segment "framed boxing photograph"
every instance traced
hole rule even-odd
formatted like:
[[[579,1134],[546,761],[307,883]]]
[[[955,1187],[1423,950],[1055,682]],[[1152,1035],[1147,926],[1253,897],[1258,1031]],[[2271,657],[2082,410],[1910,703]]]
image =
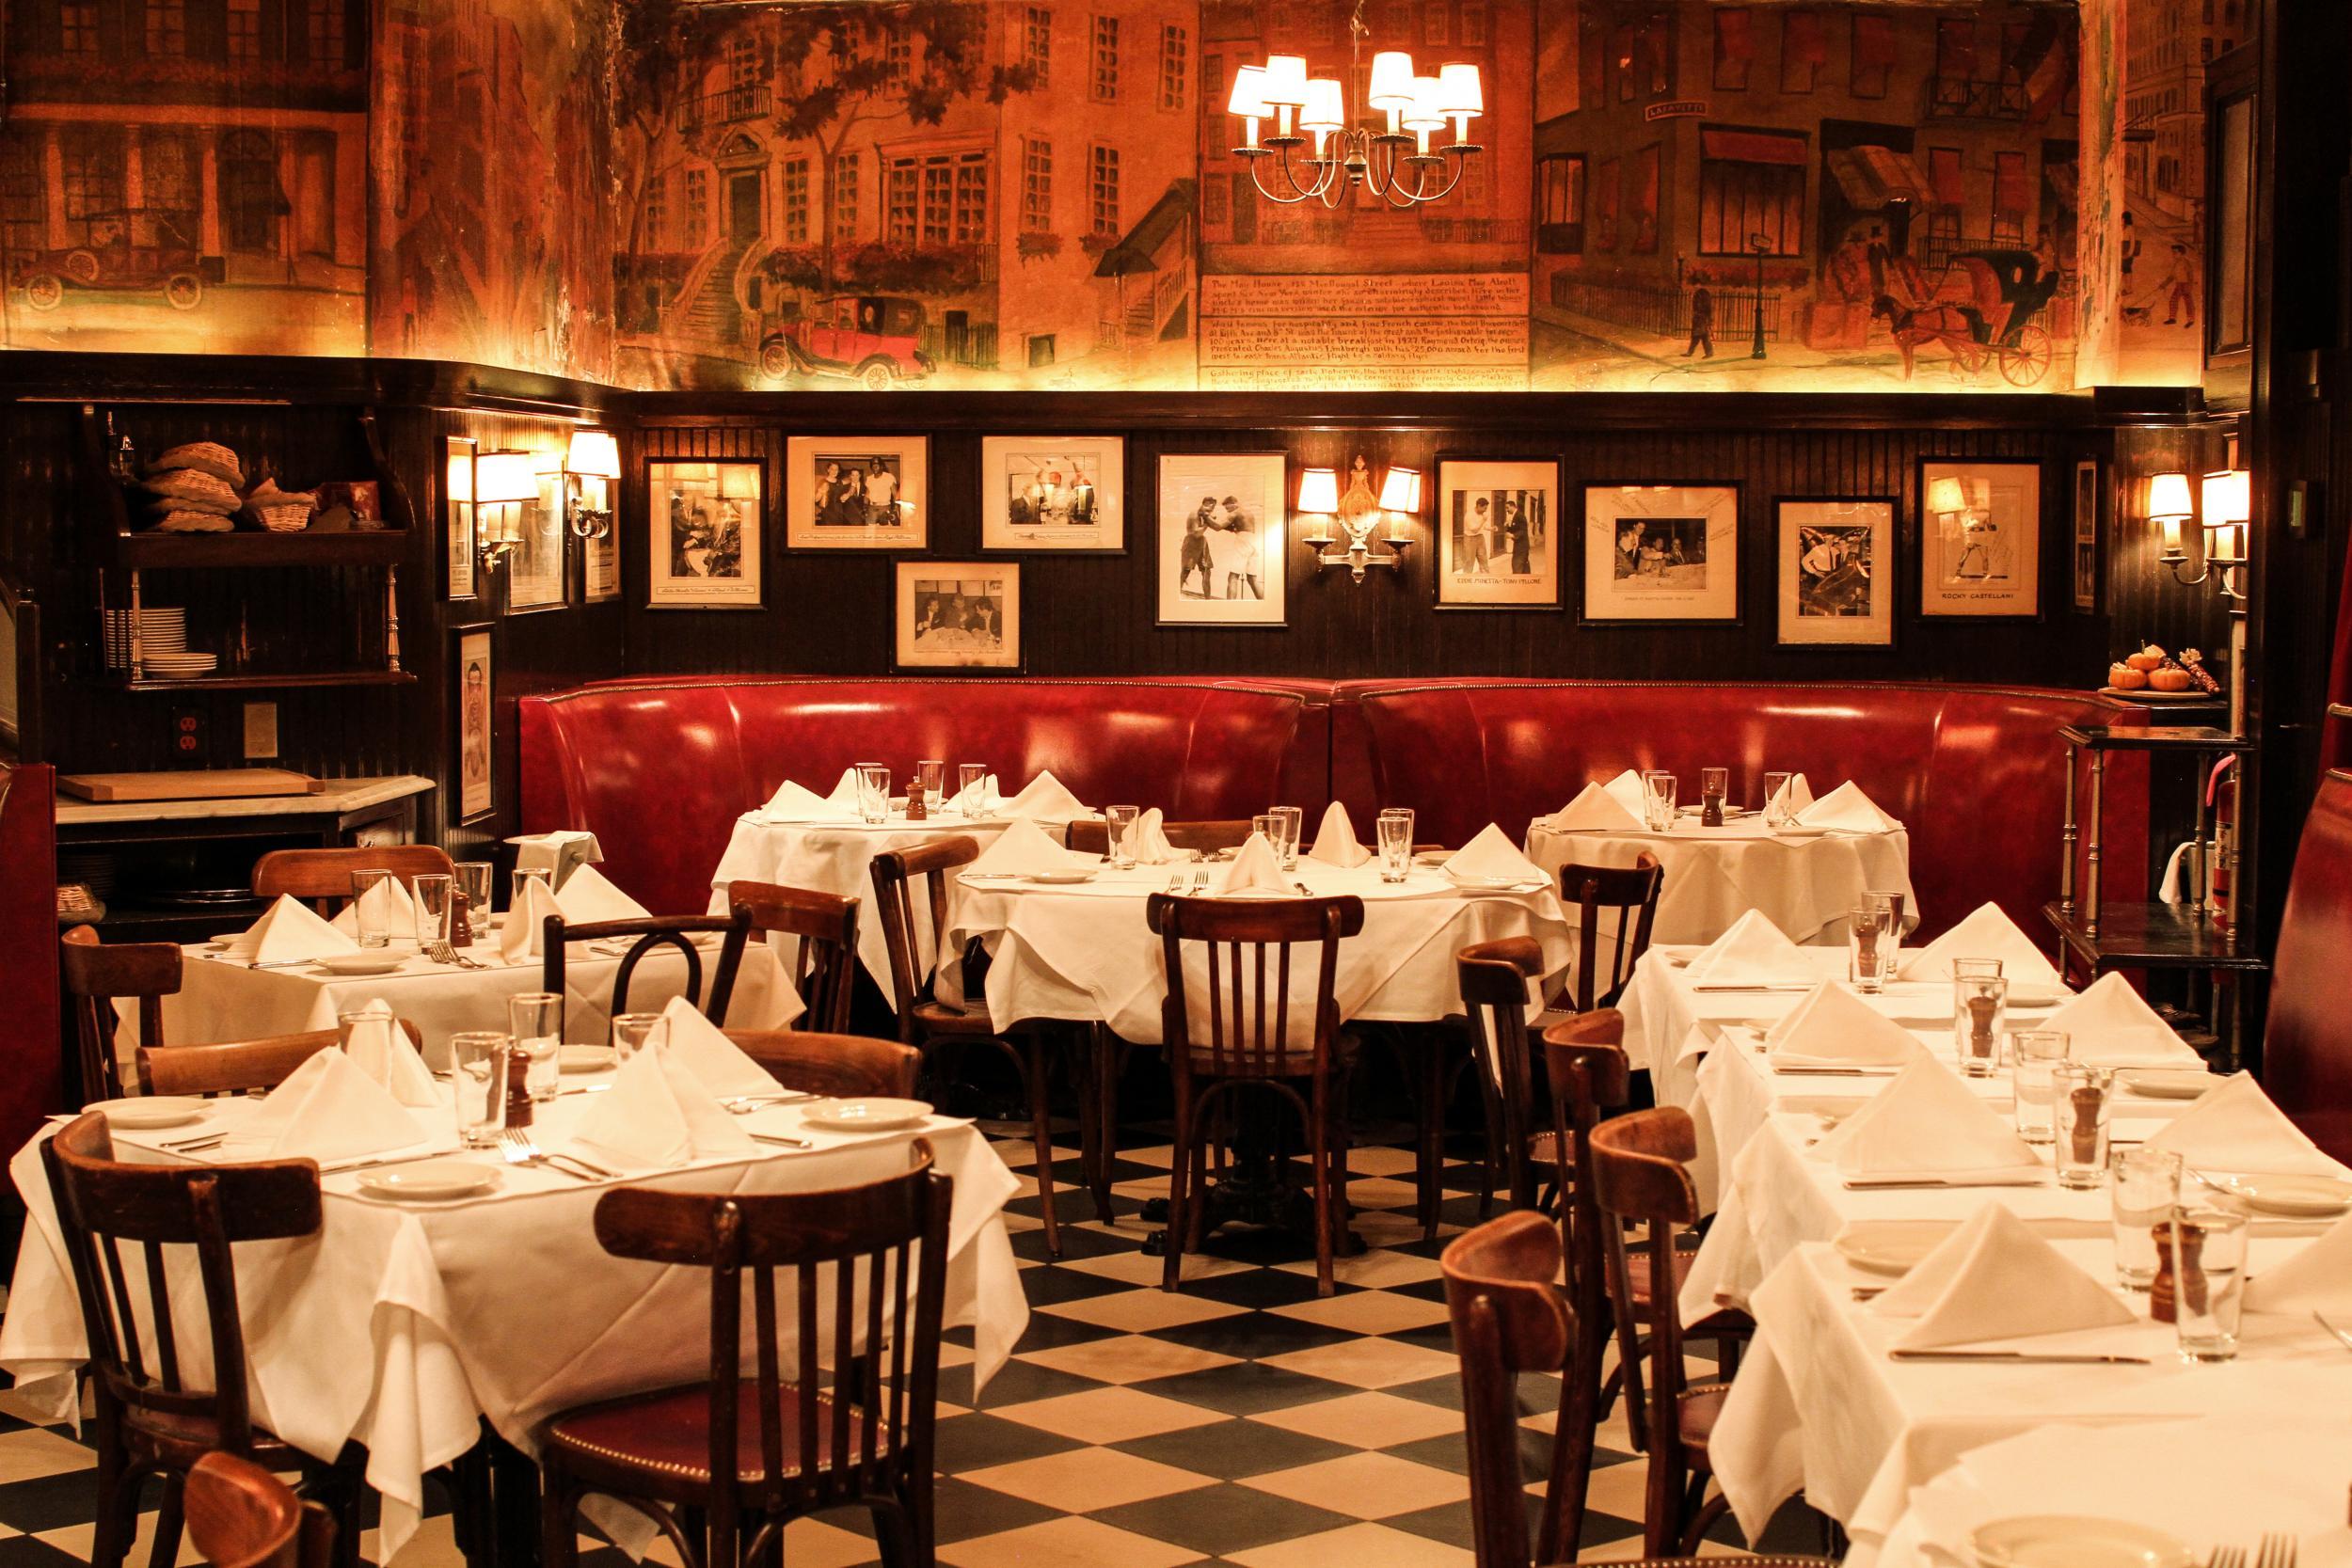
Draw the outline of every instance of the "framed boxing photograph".
[[[1790,647],[1890,648],[1896,641],[1895,500],[1884,498],[1780,498],[1775,500],[1777,643]]]

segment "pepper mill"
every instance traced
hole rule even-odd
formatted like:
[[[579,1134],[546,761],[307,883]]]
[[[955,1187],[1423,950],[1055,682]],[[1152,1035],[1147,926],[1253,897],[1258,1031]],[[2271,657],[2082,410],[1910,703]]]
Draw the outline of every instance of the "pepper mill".
[[[2172,1222],[2169,1219],[2151,1227],[2156,1246],[2157,1259],[2156,1273],[2151,1286],[2151,1317],[2153,1322],[2177,1323],[2178,1288],[2172,1242]],[[2201,1250],[2202,1229],[2185,1219],[2180,1225],[2182,1248],[2194,1260]]]
[[[506,1109],[505,1125],[510,1129],[530,1127],[532,1121],[532,1101],[530,1095],[528,1082],[529,1058],[520,1049],[509,1048],[505,1058],[506,1085]]]
[[[470,947],[475,940],[469,919],[469,899],[462,890],[453,890],[451,942],[453,947],[461,950]]]
[[[928,792],[923,786],[919,772],[910,776],[909,786],[906,793],[905,819],[910,822],[928,820]]]

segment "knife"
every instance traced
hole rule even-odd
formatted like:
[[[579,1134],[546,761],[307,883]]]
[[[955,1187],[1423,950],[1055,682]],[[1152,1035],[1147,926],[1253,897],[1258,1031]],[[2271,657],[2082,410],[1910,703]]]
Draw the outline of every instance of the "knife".
[[[1922,1350],[1893,1349],[1888,1354],[1892,1360],[1915,1362],[1999,1362],[2012,1364],[2036,1364],[2149,1365],[2152,1358],[2142,1355],[2087,1353],[2077,1354],[2016,1352],[2012,1351]]]
[[[781,1135],[752,1132],[747,1135],[756,1142],[801,1149],[812,1149],[815,1146],[810,1140]]]

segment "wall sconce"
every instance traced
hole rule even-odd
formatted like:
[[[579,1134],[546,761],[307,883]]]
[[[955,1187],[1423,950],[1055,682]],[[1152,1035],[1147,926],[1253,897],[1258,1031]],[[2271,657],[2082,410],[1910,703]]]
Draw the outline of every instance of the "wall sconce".
[[[616,438],[610,432],[584,428],[572,432],[564,464],[565,477],[565,519],[572,532],[582,539],[601,538],[611,531],[613,514],[610,489],[620,474]],[[588,482],[596,481],[595,505],[589,503]]]
[[[1388,470],[1376,499],[1370,484],[1369,470],[1363,456],[1356,457],[1347,492],[1340,495],[1335,469],[1309,467],[1302,476],[1297,512],[1320,519],[1317,531],[1302,541],[1319,548],[1318,562],[1325,567],[1345,566],[1357,583],[1364,580],[1367,567],[1394,567],[1400,564],[1400,548],[1414,542],[1406,519],[1419,514],[1421,502],[1421,476],[1418,470],[1398,466]],[[1375,540],[1373,534],[1384,513],[1391,518],[1387,535]],[[1330,532],[1335,520],[1344,539]]]
[[[2149,482],[2147,518],[2160,527],[2163,544],[2157,560],[2172,569],[2176,578],[2187,559],[2182,544],[2182,526],[2196,514],[2186,474],[2179,472],[2164,472],[2153,475]]]
[[[2180,546],[2178,518],[2165,516],[2165,547],[2158,559],[2183,585],[2194,586],[2215,577],[2217,589],[2224,597],[2243,602],[2247,596],[2245,573],[2249,561],[2247,539],[2250,517],[2250,473],[2234,467],[2202,475],[2200,518],[2203,531],[2203,562],[2194,578],[2182,575],[2187,558]],[[2157,475],[2155,483],[2164,487],[2167,506],[2185,499],[2187,482],[2185,474]],[[2151,515],[2155,516],[2156,496],[2152,486]],[[2168,482],[2176,482],[2181,495],[2175,498]]]
[[[474,461],[474,494],[478,521],[479,550],[485,569],[522,543],[520,507],[539,495],[532,453],[520,451],[497,451],[479,454]]]

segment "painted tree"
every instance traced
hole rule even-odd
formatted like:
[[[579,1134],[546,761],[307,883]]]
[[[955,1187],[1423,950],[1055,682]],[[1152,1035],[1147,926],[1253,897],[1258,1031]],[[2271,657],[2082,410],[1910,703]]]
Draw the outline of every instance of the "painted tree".
[[[696,0],[623,0],[615,8],[612,75],[609,87],[616,131],[634,134],[627,137],[617,135],[613,169],[616,193],[628,215],[624,255],[642,253],[644,188],[655,172],[662,138],[683,97],[699,86],[700,71],[720,30],[718,14]]]

